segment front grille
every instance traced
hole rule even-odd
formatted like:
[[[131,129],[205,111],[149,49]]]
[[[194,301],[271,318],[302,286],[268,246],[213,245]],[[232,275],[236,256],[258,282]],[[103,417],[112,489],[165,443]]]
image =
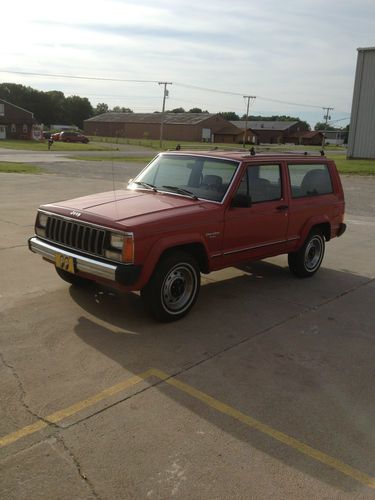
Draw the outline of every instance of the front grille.
[[[50,240],[68,247],[74,249],[100,256],[104,256],[104,251],[107,231],[103,229],[53,216],[48,216],[46,228],[46,237]]]

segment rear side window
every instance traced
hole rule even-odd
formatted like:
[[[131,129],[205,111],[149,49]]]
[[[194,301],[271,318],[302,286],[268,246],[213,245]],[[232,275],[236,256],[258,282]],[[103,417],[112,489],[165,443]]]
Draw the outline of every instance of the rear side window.
[[[323,164],[306,164],[300,165],[296,164],[288,165],[290,181],[291,184],[292,198],[297,198],[328,194],[333,192],[332,183],[327,165]]]

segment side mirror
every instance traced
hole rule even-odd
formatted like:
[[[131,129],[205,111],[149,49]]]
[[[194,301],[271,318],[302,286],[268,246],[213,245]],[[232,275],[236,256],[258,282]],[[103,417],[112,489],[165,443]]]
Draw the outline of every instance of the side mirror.
[[[232,208],[247,208],[251,207],[252,203],[252,201],[251,196],[243,194],[237,193],[232,200],[231,205]]]

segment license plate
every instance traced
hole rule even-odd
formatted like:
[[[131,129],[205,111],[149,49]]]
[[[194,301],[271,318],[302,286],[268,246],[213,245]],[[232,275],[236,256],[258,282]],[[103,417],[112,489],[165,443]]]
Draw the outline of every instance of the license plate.
[[[66,271],[74,274],[75,272],[75,267],[74,258],[70,256],[66,256],[61,254],[56,254],[55,259],[55,266]]]

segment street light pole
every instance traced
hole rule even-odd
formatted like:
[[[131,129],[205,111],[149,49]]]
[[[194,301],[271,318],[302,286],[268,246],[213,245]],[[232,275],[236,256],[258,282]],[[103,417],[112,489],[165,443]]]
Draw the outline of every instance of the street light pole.
[[[164,122],[165,102],[167,96],[168,98],[168,94],[167,85],[172,85],[172,82],[158,82],[159,85],[163,85],[164,86],[163,97],[162,112],[161,116],[160,131],[160,144],[159,142],[160,149],[162,149],[163,137],[163,126]]]
[[[250,104],[250,99],[252,103],[256,98],[256,96],[248,96],[246,95],[242,97],[245,99],[247,99],[247,105],[246,116],[244,133],[243,138],[243,148],[247,147],[246,146],[247,125],[248,121],[249,108]]]

